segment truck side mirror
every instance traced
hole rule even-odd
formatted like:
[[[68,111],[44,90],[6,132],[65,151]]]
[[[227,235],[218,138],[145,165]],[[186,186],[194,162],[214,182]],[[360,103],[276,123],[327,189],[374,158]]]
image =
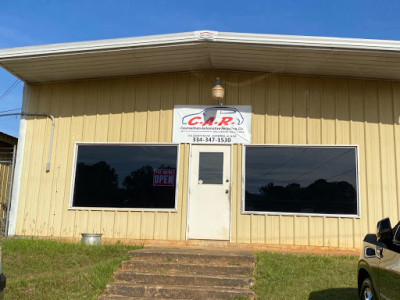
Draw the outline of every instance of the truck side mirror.
[[[391,243],[393,239],[393,234],[391,225],[390,220],[389,218],[387,218],[380,220],[377,224],[377,237],[378,241],[385,243],[389,242]]]
[[[376,257],[376,250],[373,248],[369,247],[365,247],[365,251],[364,254],[366,258]]]

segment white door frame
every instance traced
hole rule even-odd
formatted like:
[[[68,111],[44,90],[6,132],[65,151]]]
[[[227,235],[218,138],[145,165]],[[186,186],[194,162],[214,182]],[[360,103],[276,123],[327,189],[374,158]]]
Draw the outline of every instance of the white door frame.
[[[232,195],[233,161],[233,144],[211,144],[210,146],[230,146],[230,172],[229,177],[230,175],[229,188],[229,240],[227,241],[231,242],[232,238]],[[192,159],[191,161],[192,155],[192,146],[203,145],[208,145],[206,144],[189,144],[189,153],[188,176],[188,183],[187,197],[186,228],[186,236],[185,240],[189,240],[189,233],[190,215],[189,210],[190,212],[190,186],[192,174]]]

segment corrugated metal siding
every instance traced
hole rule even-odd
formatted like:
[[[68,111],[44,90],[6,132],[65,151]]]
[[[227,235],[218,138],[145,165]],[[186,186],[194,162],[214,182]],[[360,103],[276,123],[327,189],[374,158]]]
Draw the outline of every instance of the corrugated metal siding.
[[[73,162],[74,145],[75,141],[94,142],[172,142],[172,113],[174,103],[179,103],[175,96],[185,94],[186,86],[177,85],[176,89],[162,88],[175,82],[174,76],[154,76],[132,78],[38,85],[32,86],[29,104],[29,111],[49,112],[56,117],[56,123],[52,157],[51,172],[45,173],[45,166],[50,135],[50,121],[45,118],[36,118],[30,117],[26,136],[27,146],[25,150],[26,159],[23,168],[23,182],[21,186],[21,198],[17,228],[17,234],[41,236],[58,236],[73,237],[85,232],[102,232],[105,237],[140,239],[161,239],[180,240],[185,238],[186,220],[186,203],[182,203],[187,193],[187,179],[181,175],[179,181],[178,213],[172,212],[142,212],[106,211],[68,210]],[[187,168],[188,145],[181,145],[180,174]]]
[[[50,112],[57,118],[50,173],[45,172],[48,145],[50,138],[50,119],[29,117],[26,135],[26,144],[21,186],[21,197],[17,223],[17,234],[25,235],[78,237],[82,232],[102,232],[105,237],[140,239],[184,240],[186,233],[189,145],[181,145],[177,212],[145,212],[68,210],[73,162],[74,142],[94,142],[172,142],[173,104],[214,105],[209,94],[216,75],[221,77],[226,88],[226,105],[253,105],[252,143],[257,144],[302,144],[325,145],[346,144],[359,145],[361,209],[362,219],[348,218],[253,215],[241,215],[242,177],[242,147],[235,144],[233,153],[232,208],[232,242],[301,245],[359,248],[364,233],[374,231],[376,222],[387,215],[397,221],[400,217],[399,188],[398,180],[400,169],[397,160],[400,155],[400,130],[399,126],[400,106],[400,83],[396,82],[320,77],[277,75],[261,73],[221,72],[210,71],[159,75],[36,85],[32,86],[29,103],[29,112]]]
[[[13,152],[5,153],[1,153],[2,149],[0,147],[0,235],[1,237],[4,233],[6,225],[7,211],[8,201],[9,199],[10,185],[12,173],[12,158]],[[12,149],[6,149],[11,151]]]

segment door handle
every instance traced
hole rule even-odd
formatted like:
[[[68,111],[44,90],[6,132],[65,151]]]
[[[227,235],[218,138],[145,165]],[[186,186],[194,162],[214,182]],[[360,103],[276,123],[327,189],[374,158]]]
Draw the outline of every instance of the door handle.
[[[225,192],[227,195],[229,192],[229,190],[227,188]]]
[[[379,245],[377,245],[376,248],[376,255],[378,258],[382,258],[383,254],[383,247]]]

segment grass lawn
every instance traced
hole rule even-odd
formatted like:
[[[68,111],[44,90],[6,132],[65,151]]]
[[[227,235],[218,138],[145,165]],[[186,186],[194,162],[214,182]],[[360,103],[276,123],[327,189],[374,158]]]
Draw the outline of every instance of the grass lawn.
[[[142,247],[117,244],[113,245],[88,246],[77,243],[65,243],[45,240],[23,239],[0,239],[0,244],[3,248],[3,270],[7,278],[7,283],[5,299],[95,299],[105,291],[106,284],[112,282],[112,274],[120,265],[121,261],[128,259],[128,251]],[[283,254],[264,252],[258,252],[256,256],[256,282],[254,289],[259,299],[305,299],[309,300],[326,299],[357,299],[356,271],[357,257],[353,256],[331,256]]]
[[[357,299],[357,265],[358,257],[354,256],[334,256],[295,254],[285,254],[260,252],[255,254],[257,259],[255,276],[256,282],[254,289],[259,299],[294,299],[298,300],[303,299],[313,300],[338,299],[344,300],[349,299]]]
[[[0,244],[3,249],[3,271],[7,278],[7,286],[5,292],[5,299],[95,299],[104,292],[106,284],[112,281],[112,274],[123,260],[128,259],[128,251],[134,249],[141,248],[141,246],[130,246],[118,244],[112,245],[89,246],[78,243],[65,243],[45,240],[23,239],[1,239]]]

